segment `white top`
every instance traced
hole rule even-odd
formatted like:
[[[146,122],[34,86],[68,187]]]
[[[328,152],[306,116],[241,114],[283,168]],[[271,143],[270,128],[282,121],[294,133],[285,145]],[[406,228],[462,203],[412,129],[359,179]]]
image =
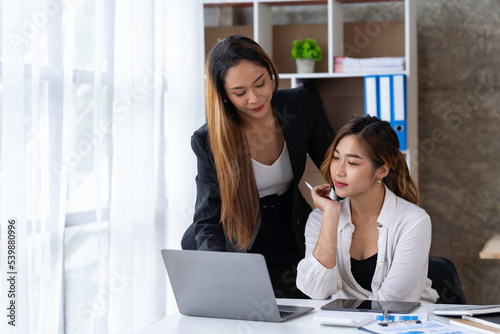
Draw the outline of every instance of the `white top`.
[[[438,298],[437,292],[431,288],[432,281],[427,278],[429,253],[431,242],[431,220],[425,210],[397,196],[386,187],[386,192],[383,206],[377,220],[378,224],[379,237],[377,263],[371,286],[372,292],[364,289],[356,282],[351,272],[350,263],[350,250],[352,234],[355,228],[351,220],[350,200],[347,198],[341,201],[341,210],[338,228],[337,251],[337,265],[331,269],[325,268],[312,254],[318,239],[322,223],[322,213],[318,208],[311,212],[306,225],[305,235],[306,243],[306,257],[298,264],[297,287],[307,295],[314,299],[324,299],[333,295],[333,299],[342,298],[400,301],[412,301],[435,302]]]
[[[285,141],[282,153],[272,165],[266,165],[252,159],[253,167],[256,183],[260,198],[274,194],[281,195],[289,188],[293,180],[293,174],[286,142]]]

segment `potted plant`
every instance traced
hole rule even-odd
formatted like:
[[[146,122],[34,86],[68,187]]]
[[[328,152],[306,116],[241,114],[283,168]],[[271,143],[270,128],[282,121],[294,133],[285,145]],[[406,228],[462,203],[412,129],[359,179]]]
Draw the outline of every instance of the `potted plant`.
[[[296,61],[297,69],[297,73],[310,73],[314,72],[315,61],[320,61],[322,58],[322,48],[317,44],[316,40],[311,38],[307,38],[304,40],[294,40],[292,49],[291,54],[292,59]]]

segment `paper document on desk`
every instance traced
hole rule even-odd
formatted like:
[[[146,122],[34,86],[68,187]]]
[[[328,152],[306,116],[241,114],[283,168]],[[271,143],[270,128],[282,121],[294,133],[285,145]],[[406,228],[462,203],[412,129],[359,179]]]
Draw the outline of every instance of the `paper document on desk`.
[[[353,327],[361,327],[369,323],[373,322],[377,324],[385,321],[384,317],[381,313],[363,312],[335,311],[317,311],[313,319],[314,322],[324,325],[342,326]],[[427,313],[412,313],[408,314],[389,314],[388,322],[416,320],[427,321],[428,317]]]
[[[381,334],[385,333],[398,334],[449,334],[476,334],[474,331],[458,328],[442,322],[434,320],[429,321],[423,321],[420,323],[413,323],[409,324],[403,323],[399,323],[387,326],[380,326],[377,322],[373,322],[364,326],[359,328],[360,329],[368,332]]]

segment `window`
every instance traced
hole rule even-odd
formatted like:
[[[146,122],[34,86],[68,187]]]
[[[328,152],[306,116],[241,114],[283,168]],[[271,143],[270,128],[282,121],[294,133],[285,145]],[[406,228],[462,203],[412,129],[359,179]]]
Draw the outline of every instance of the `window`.
[[[175,205],[166,206],[176,182],[193,183],[194,159],[189,152],[189,136],[203,121],[203,47],[200,17],[203,9],[199,1],[191,0],[179,4],[166,0],[77,0],[71,1],[35,0],[10,3],[0,2],[0,101],[0,188],[2,219],[0,227],[5,232],[8,217],[17,217],[17,246],[20,251],[17,266],[18,290],[27,287],[18,297],[28,304],[28,315],[19,326],[29,333],[102,333],[138,330],[166,315],[167,278],[159,250],[167,247],[178,248],[180,235],[192,218],[187,214],[194,203],[192,190],[176,190]],[[180,66],[171,62],[179,52],[168,44],[181,45],[185,53],[181,59],[187,63],[182,73],[170,70]],[[0,270],[5,274],[6,243],[0,239]],[[179,17],[198,23],[183,29],[183,37],[178,37]],[[177,207],[183,208],[184,216],[176,220],[176,227],[170,228],[167,222],[178,216]],[[175,95],[167,89],[167,79],[179,83]],[[177,161],[183,161],[182,170],[168,162],[172,153]]]

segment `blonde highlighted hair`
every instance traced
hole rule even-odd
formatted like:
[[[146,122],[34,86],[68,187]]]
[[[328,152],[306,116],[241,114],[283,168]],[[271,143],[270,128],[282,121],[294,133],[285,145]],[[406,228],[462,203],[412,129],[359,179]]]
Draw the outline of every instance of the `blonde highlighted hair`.
[[[240,120],[236,109],[227,96],[224,87],[224,82],[227,71],[244,60],[249,61],[266,69],[274,83],[273,93],[277,90],[279,79],[276,67],[270,58],[256,42],[249,38],[241,36],[232,36],[218,42],[210,52],[207,58],[206,67],[206,112],[210,147],[214,158],[221,202],[221,222],[224,232],[228,238],[238,249],[243,250],[247,248],[253,237],[259,212],[259,198],[252,166],[248,145],[240,124]]]

